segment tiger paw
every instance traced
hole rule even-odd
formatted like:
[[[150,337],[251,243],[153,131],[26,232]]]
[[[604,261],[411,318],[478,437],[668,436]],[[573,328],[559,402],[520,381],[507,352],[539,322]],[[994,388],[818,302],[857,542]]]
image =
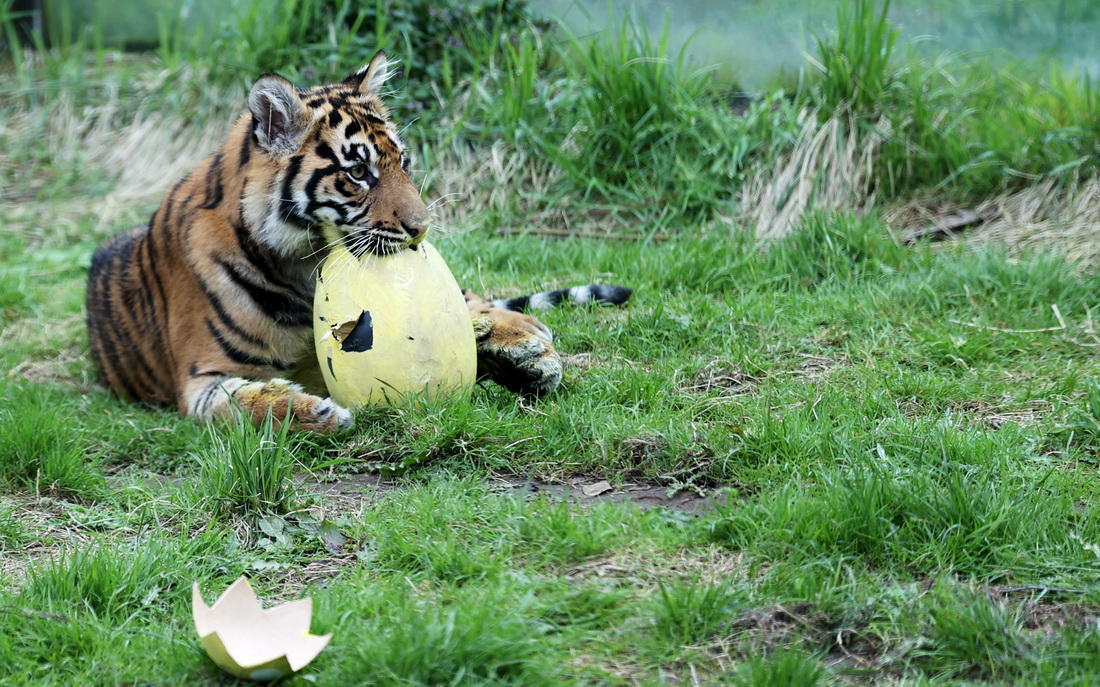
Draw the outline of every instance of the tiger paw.
[[[488,377],[510,391],[530,395],[546,395],[558,387],[562,377],[562,363],[559,355],[552,345],[552,333],[540,322],[534,318],[520,313],[497,310],[492,317],[473,317],[473,323],[477,344],[479,376]]]
[[[232,396],[240,410],[257,425],[263,421],[269,412],[275,420],[280,422],[290,416],[293,428],[322,433],[330,433],[339,429],[352,427],[353,422],[351,413],[331,399],[317,396],[304,392],[301,386],[287,380],[277,378],[267,381],[248,381],[233,391]]]

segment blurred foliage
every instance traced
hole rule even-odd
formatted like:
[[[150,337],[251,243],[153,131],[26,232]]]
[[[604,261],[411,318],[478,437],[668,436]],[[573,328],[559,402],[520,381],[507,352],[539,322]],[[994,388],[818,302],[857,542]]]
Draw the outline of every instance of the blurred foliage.
[[[431,114],[441,99],[449,99],[456,84],[478,73],[521,38],[546,32],[553,24],[535,15],[526,0],[488,0],[468,3],[431,0],[401,0],[357,2],[350,0],[291,0],[274,4],[262,0],[238,0],[227,5],[211,37],[191,30],[181,8],[179,16],[162,18],[160,53],[168,67],[180,68],[216,58],[221,69],[212,76],[220,81],[242,80],[249,83],[258,74],[275,70],[302,86],[335,81],[365,65],[379,49],[398,61],[399,77],[390,85],[401,94],[402,114]]]

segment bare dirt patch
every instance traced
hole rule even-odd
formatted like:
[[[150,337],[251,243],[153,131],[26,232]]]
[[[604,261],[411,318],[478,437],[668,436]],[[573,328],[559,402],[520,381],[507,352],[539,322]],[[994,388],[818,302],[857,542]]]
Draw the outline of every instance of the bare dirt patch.
[[[990,587],[985,590],[991,596],[1009,600],[1022,594],[1032,597],[1022,603],[1020,607],[1023,614],[1023,629],[1033,632],[1052,636],[1067,629],[1083,629],[1095,625],[1100,616],[1100,608],[1093,605],[1075,603],[1071,601],[1059,602],[1057,598],[1071,598],[1083,594],[1084,590],[1050,588],[1039,586],[1026,585],[1017,587],[1001,586]]]
[[[1054,403],[1045,400],[1034,399],[1021,404],[1008,401],[993,401],[982,399],[971,399],[951,403],[946,408],[931,410],[921,404],[908,400],[898,402],[897,406],[907,417],[916,418],[934,413],[938,415],[946,412],[956,418],[960,426],[981,427],[998,430],[1007,425],[1012,424],[1025,427],[1037,424],[1054,409]]]
[[[59,559],[64,549],[88,544],[93,540],[87,530],[69,525],[70,519],[65,511],[69,504],[46,496],[29,498],[14,504],[13,515],[21,522],[30,540],[18,551],[0,549],[0,589],[16,592],[25,581],[28,571],[33,567],[48,564]]]
[[[491,478],[490,483],[497,492],[533,495],[544,495],[582,505],[593,505],[606,502],[633,504],[643,509],[661,507],[680,512],[692,514],[704,513],[725,500],[726,493],[718,489],[685,490],[662,486],[654,482],[636,481],[624,484],[614,485],[606,481],[589,478],[573,478],[554,483],[502,475]],[[323,497],[333,509],[344,512],[361,510],[364,505],[403,488],[403,482],[375,473],[363,473],[343,476],[332,481],[303,480],[302,487]]]
[[[763,377],[746,372],[730,361],[715,357],[701,368],[690,378],[680,382],[679,386],[686,391],[703,394],[713,394],[732,397],[750,395],[754,393],[757,386],[763,381]]]

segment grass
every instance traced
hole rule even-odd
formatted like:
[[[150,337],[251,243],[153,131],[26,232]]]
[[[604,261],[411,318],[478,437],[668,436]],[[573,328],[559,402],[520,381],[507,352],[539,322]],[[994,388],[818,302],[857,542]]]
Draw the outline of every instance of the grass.
[[[149,214],[165,188],[224,132],[240,104],[239,75],[208,82],[209,59],[165,43],[155,59],[124,58],[84,45],[26,56],[0,69],[0,156],[23,163],[0,168],[0,655],[9,684],[221,684],[224,679],[197,649],[187,605],[190,583],[198,580],[208,598],[245,573],[266,603],[309,595],[315,602],[314,632],[335,634],[332,644],[290,684],[1050,684],[1097,682],[1100,538],[1095,473],[1100,447],[1100,385],[1095,372],[1100,274],[1051,250],[1020,245],[905,244],[890,222],[895,202],[999,202],[1003,192],[1038,193],[1059,208],[1058,181],[1087,190],[1092,161],[1057,169],[1092,146],[1087,82],[1052,71],[1049,82],[993,76],[992,63],[930,62],[902,42],[868,44],[859,62],[844,45],[869,38],[854,20],[844,41],[820,33],[820,49],[879,80],[846,94],[852,80],[814,81],[732,113],[709,73],[668,52],[664,34],[619,21],[593,43],[577,34],[464,37],[471,52],[501,49],[475,72],[440,74],[439,111],[407,129],[431,198],[462,193],[437,213],[454,232],[436,241],[460,283],[492,296],[579,283],[624,283],[636,292],[624,309],[562,308],[543,315],[568,363],[562,389],[534,402],[484,384],[470,396],[356,411],[356,429],[339,437],[304,437],[238,423],[203,426],[165,410],[118,402],[92,378],[81,314],[85,269],[98,241]],[[619,503],[582,491],[598,482],[721,497],[698,514]],[[767,204],[781,220],[761,244],[743,224]],[[876,6],[865,3],[851,11],[889,37]],[[570,484],[570,498],[534,494],[548,481]],[[252,33],[280,50],[293,48],[289,34]],[[243,41],[241,60],[260,54],[260,45]],[[1019,97],[989,100],[999,88]]]
[[[1091,674],[1075,648],[1090,643],[1098,531],[1089,511],[1097,446],[1088,332],[1081,328],[1094,304],[1095,277],[1044,253],[1015,257],[996,249],[900,249],[875,220],[822,215],[771,248],[705,237],[668,241],[658,246],[516,237],[444,243],[459,279],[499,293],[529,290],[552,254],[563,282],[631,272],[637,300],[623,310],[561,310],[546,314],[571,362],[563,391],[532,405],[488,386],[468,398],[361,412],[353,435],[303,444],[239,427],[202,429],[157,411],[121,404],[93,386],[80,394],[48,381],[52,403],[80,403],[88,409],[62,428],[80,454],[104,456],[85,470],[112,472],[110,490],[98,493],[94,516],[71,505],[12,531],[16,541],[92,541],[39,571],[14,578],[3,604],[21,609],[42,644],[11,646],[12,665],[53,655],[55,642],[91,627],[96,637],[59,674],[77,680],[131,631],[168,637],[164,668],[180,682],[214,679],[199,657],[171,649],[188,643],[184,587],[194,577],[211,589],[248,570],[263,596],[295,596],[306,588],[319,604],[315,630],[336,633],[334,645],[307,673],[324,683],[370,674],[372,681],[432,684],[461,670],[463,684],[621,683],[696,673],[730,684],[809,684],[864,670],[899,678],[951,676],[1010,682],[1052,674],[1045,661],[1057,661],[1066,680]],[[730,484],[725,504],[698,517],[605,504],[581,505],[496,492],[481,480],[492,472],[551,479],[577,476],[701,489]],[[309,467],[337,481],[359,465],[406,462],[400,489],[375,497],[289,499],[286,478],[248,486],[222,477],[256,475],[254,468],[218,475],[208,457],[259,458],[259,470]],[[101,682],[149,679],[154,664],[143,658],[102,672]],[[19,339],[6,355],[9,365],[50,356],[40,341]],[[23,322],[66,318],[31,292]],[[8,376],[5,395],[29,409],[37,387]],[[1035,612],[1063,589],[1074,590],[1057,605],[1071,620],[1057,624]],[[1005,595],[990,612],[977,601],[1004,588],[1030,589]],[[997,644],[985,640],[997,621],[1014,630]],[[25,481],[6,487],[12,497],[35,499]],[[952,579],[984,590],[967,602]],[[172,478],[150,493],[151,473]],[[1049,304],[1057,304],[1067,328],[1058,326]],[[194,532],[212,532],[187,549]],[[168,428],[150,438],[140,427]]]
[[[309,439],[292,440],[288,422],[275,430],[270,412],[260,426],[255,427],[240,414],[235,414],[228,422],[206,425],[207,444],[194,456],[199,470],[196,491],[218,508],[248,512],[265,512],[284,514],[296,508],[292,479],[297,467],[294,461],[295,448]]]
[[[71,426],[53,411],[59,401],[56,395],[37,389],[32,389],[17,399],[10,399],[8,407],[0,414],[0,420],[5,424],[5,431],[0,438],[0,474],[14,486],[33,489],[37,493],[60,493],[82,498],[95,498],[103,495],[106,485],[102,477],[95,468],[95,458],[89,459],[80,439],[71,432]],[[16,403],[20,406],[17,414]]]

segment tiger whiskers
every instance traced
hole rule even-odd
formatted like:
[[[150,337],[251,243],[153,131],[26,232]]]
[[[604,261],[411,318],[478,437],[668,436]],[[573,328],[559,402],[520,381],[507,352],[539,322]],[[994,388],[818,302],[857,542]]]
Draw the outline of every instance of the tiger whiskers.
[[[428,204],[427,208],[430,212],[436,208],[453,201],[454,198],[462,195],[456,192],[454,193],[450,193],[440,196]]]
[[[343,237],[337,237],[322,246],[316,250],[302,257],[303,260],[308,260],[312,258],[317,257],[322,253],[331,250],[343,242]]]

